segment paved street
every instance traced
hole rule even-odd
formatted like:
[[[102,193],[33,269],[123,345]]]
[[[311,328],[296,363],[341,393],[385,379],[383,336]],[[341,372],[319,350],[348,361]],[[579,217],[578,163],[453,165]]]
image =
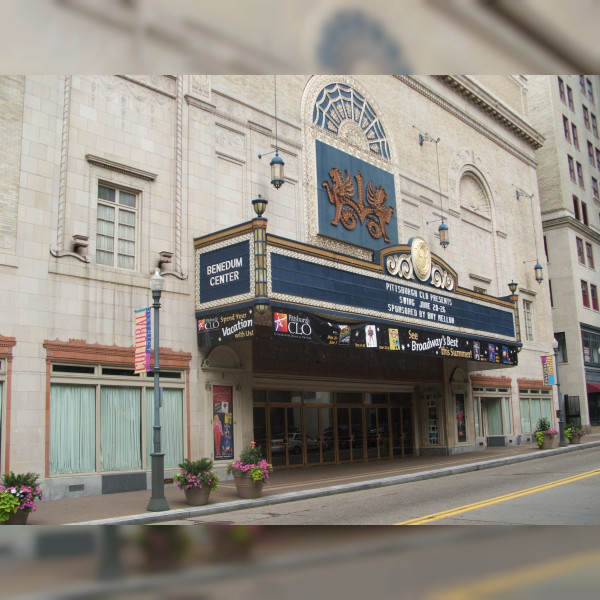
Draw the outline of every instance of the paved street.
[[[600,495],[600,447],[593,447],[585,450],[552,455],[540,460],[522,462],[499,467],[381,488],[346,493],[342,496],[325,496],[288,503],[251,508],[221,515],[221,522],[251,525],[375,525],[408,524],[471,525],[600,525],[600,505],[597,500]],[[177,523],[193,524],[214,522],[214,516],[190,518]]]

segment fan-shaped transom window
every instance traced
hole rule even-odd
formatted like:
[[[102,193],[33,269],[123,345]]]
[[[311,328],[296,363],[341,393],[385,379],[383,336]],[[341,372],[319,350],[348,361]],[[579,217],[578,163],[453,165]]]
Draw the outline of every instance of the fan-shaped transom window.
[[[365,135],[369,151],[385,159],[390,159],[390,152],[384,129],[372,107],[361,94],[348,85],[340,83],[333,83],[324,87],[318,95],[313,110],[313,124],[337,135],[343,130],[349,121],[357,125]]]

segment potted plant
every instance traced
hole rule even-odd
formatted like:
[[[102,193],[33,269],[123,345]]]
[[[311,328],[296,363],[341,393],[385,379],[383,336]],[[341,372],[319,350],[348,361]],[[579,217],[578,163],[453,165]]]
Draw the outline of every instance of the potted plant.
[[[549,419],[542,417],[537,421],[535,434],[538,446],[541,449],[549,449],[554,447],[554,442],[555,438],[558,433],[556,429],[552,428]]]
[[[581,440],[581,437],[587,434],[581,425],[567,425],[565,432],[565,436],[569,441],[570,444],[579,444]]]
[[[0,510],[0,522],[3,524],[26,524],[29,514],[36,511],[36,500],[43,500],[42,493],[38,483],[39,475],[31,472],[16,474],[11,471],[9,474],[4,474],[0,480],[0,493],[2,497],[2,504],[4,508]],[[7,494],[12,495],[17,501],[16,510],[10,511],[10,506],[14,506],[14,502],[10,501]]]
[[[19,505],[19,501],[16,496],[8,491],[2,490],[0,492],[0,524],[3,524],[10,519],[13,515],[17,513]]]
[[[272,465],[263,458],[261,448],[252,440],[251,445],[242,450],[238,459],[229,464],[226,470],[228,474],[233,474],[238,494],[242,498],[257,498],[261,496],[264,483],[269,483],[270,473],[273,469]]]
[[[219,477],[213,469],[213,461],[209,458],[203,458],[193,461],[186,459],[179,465],[179,472],[174,475],[174,479],[178,489],[183,490],[185,495],[187,504],[197,506],[207,504],[209,498],[210,492],[218,490]]]

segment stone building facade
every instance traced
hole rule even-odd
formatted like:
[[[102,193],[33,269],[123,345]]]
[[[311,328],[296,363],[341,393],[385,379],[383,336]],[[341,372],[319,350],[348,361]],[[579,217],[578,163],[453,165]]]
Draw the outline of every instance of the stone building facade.
[[[600,425],[600,320],[598,263],[600,254],[600,164],[599,111],[600,79],[597,75],[563,75],[550,77],[530,76],[530,108],[532,121],[546,139],[544,146],[537,151],[539,188],[544,234],[544,243],[551,287],[552,318],[558,347],[561,388],[565,398],[566,420],[587,425]]]
[[[135,311],[152,305],[149,280],[158,266],[165,281],[160,313],[161,419],[167,478],[184,457],[212,456],[219,471],[253,439],[260,443],[276,468],[473,450],[494,444],[530,443],[538,417],[556,418],[557,393],[542,371],[542,358],[552,355],[553,330],[547,280],[536,282],[533,262],[544,260],[535,153],[545,141],[530,120],[528,79],[517,76],[144,76],[77,75],[2,77],[0,127],[7,142],[2,164],[0,243],[0,378],[2,471],[34,471],[43,475],[45,496],[55,498],[145,488],[149,479],[153,396],[152,372],[135,373]],[[270,183],[269,161],[276,150],[285,163],[284,184],[277,190]],[[284,313],[289,323],[309,324],[313,338],[279,330]],[[252,199],[269,200],[263,219],[254,215]],[[448,225],[450,244],[440,247],[439,224]],[[366,335],[376,329],[380,339],[370,351]],[[516,188],[531,195],[527,202],[516,200]],[[518,282],[517,295],[509,296],[510,281]],[[352,347],[341,348],[344,330]],[[266,286],[257,295],[261,272]]]

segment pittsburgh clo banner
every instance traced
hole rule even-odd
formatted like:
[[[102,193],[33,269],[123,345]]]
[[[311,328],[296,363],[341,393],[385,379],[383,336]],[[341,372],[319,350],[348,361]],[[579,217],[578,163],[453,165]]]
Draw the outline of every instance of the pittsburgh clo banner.
[[[135,367],[134,371],[136,374],[150,371],[151,353],[151,307],[135,310]]]

